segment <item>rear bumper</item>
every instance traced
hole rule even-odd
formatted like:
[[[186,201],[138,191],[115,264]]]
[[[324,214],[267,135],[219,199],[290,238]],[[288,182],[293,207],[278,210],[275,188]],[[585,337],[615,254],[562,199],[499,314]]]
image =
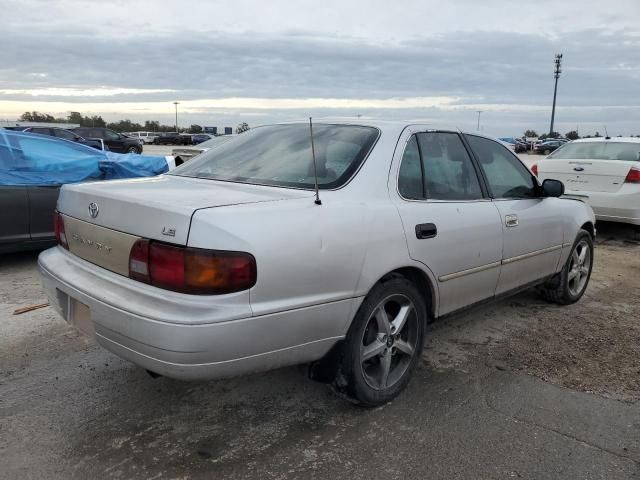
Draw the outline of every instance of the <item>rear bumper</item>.
[[[593,210],[597,220],[627,223],[635,225],[640,225],[640,185],[630,184],[626,184],[621,187],[619,191],[614,193],[582,191],[567,191],[568,196],[572,194],[589,197],[586,200]]]
[[[95,266],[70,254],[58,246],[42,253],[38,259],[44,286],[51,303],[65,320],[69,321],[70,304],[76,300],[89,307],[97,342],[117,355],[156,373],[179,379],[207,379],[227,377],[315,360],[322,357],[345,333],[332,319],[347,319],[357,299],[349,299],[261,316],[251,316],[247,292],[215,297],[208,297],[177,294],[139,283]]]

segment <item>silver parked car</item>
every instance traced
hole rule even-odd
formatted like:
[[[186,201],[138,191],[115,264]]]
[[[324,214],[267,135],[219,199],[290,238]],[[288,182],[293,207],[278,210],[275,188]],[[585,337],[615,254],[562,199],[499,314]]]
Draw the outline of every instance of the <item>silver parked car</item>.
[[[308,361],[346,395],[364,405],[378,405],[393,398],[405,387],[420,356],[427,322],[483,301],[535,285],[550,300],[565,305],[579,300],[587,287],[593,263],[594,214],[581,200],[561,198],[564,185],[552,179],[541,184],[511,151],[491,138],[419,125],[377,122],[354,124],[333,122],[310,125],[299,123],[257,127],[157,178],[63,186],[55,226],[60,245],[40,254],[39,263],[47,292],[63,317],[112,352],[158,374],[185,379],[221,378]]]

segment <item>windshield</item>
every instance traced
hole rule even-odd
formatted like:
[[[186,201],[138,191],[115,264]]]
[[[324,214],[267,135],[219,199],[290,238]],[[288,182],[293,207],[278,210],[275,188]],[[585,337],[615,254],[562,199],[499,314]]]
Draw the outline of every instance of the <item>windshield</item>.
[[[640,161],[640,143],[599,141],[597,142],[583,142],[567,143],[553,153],[547,158],[554,159],[578,159],[601,160],[609,160]]]
[[[248,183],[314,189],[314,167],[312,157],[309,127],[306,123],[258,127],[235,137],[233,141],[229,141],[200,155],[195,159],[175,169],[172,174],[184,176]],[[378,137],[378,129],[362,126],[318,124],[313,127],[318,182],[319,188],[327,189],[340,187],[353,175],[372,147]]]

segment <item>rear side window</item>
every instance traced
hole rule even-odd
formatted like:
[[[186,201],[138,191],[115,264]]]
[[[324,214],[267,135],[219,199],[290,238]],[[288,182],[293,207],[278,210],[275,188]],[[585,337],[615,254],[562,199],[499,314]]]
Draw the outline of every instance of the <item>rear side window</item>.
[[[407,145],[400,168],[398,183],[398,190],[403,197],[409,199],[419,199],[450,200],[450,201],[479,199],[483,197],[479,181],[471,160],[458,134],[451,132],[425,132],[413,136]]]
[[[493,198],[532,198],[537,196],[536,182],[528,169],[505,147],[499,143],[490,139],[473,135],[465,135],[470,145],[477,157],[483,170]]]
[[[423,175],[423,170],[416,136],[412,135],[405,149],[399,173],[398,182],[398,191],[404,198],[411,199],[424,199],[425,195]]]
[[[469,200],[482,198],[482,193],[479,181],[471,160],[458,134],[446,132],[429,132],[418,134],[418,139],[424,165],[425,179],[427,198],[445,200]]]

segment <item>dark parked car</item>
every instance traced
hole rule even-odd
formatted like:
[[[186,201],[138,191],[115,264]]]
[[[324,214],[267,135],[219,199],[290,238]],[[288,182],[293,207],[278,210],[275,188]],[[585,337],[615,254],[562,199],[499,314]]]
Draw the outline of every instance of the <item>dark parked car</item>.
[[[527,152],[530,148],[527,142],[521,141],[516,141],[514,151],[515,149],[515,153],[522,153]]]
[[[534,150],[537,153],[545,155],[548,155],[566,143],[560,140],[547,140],[543,142],[535,145]]]
[[[192,143],[193,145],[197,145],[203,142],[210,140],[213,136],[206,134],[195,134],[193,135],[192,136]]]
[[[87,146],[42,135],[0,129],[0,254],[22,250],[42,249],[55,244],[53,216],[61,185],[66,183],[157,175],[169,170],[170,166],[165,157],[134,155],[121,155],[106,151],[98,151]]]
[[[71,141],[92,147],[104,151],[106,146],[102,140],[100,139],[85,138],[74,132],[69,130],[57,127],[13,127],[12,130],[51,136]]]
[[[171,145],[187,145],[191,144],[191,136],[183,135],[176,132],[164,132],[154,140],[154,144]]]
[[[84,138],[95,138],[102,139],[109,150],[118,153],[135,153],[140,154],[143,150],[142,141],[138,139],[121,134],[109,129],[100,127],[78,127],[71,130]]]

